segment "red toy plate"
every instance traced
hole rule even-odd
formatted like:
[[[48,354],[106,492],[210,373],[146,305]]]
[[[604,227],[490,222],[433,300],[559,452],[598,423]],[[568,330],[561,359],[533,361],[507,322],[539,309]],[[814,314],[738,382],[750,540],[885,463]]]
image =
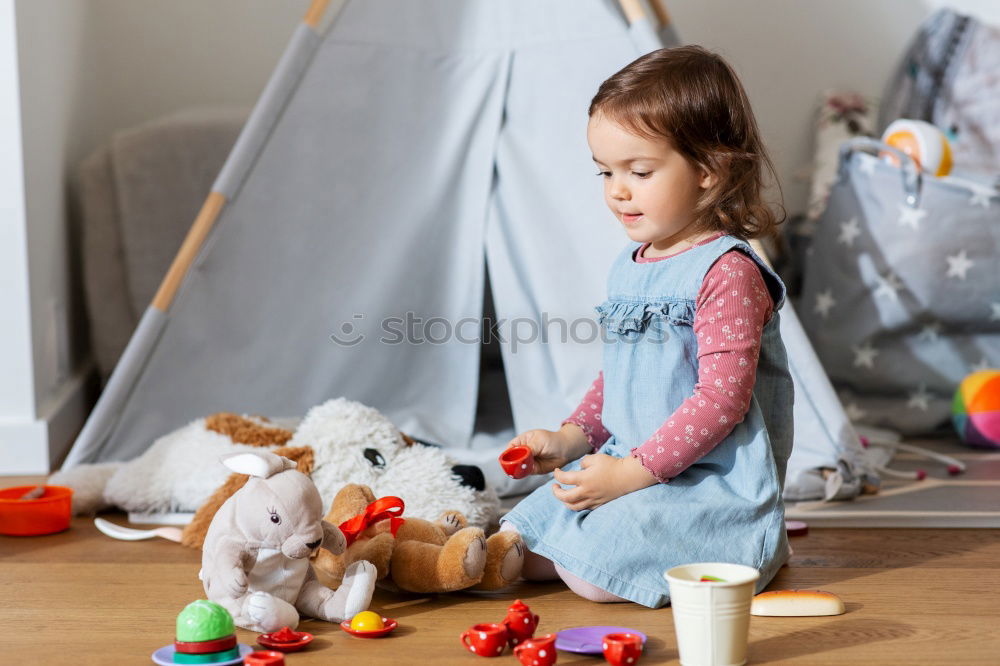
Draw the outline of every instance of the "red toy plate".
[[[295,635],[296,639],[292,641],[277,641],[272,638],[273,634],[262,634],[258,636],[257,643],[269,649],[285,652],[294,652],[302,649],[314,640],[314,636],[310,633],[306,632],[290,632]]]
[[[386,635],[394,630],[398,625],[396,620],[389,618],[383,618],[384,628],[379,630],[369,631],[358,631],[351,629],[349,620],[343,621],[340,625],[344,631],[354,636],[366,638],[376,638]]]

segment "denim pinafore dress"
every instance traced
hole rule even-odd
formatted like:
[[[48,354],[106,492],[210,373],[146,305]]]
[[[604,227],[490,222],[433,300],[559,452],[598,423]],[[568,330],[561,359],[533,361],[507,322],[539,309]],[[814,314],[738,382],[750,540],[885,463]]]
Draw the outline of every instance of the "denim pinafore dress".
[[[550,483],[535,490],[502,518],[517,528],[530,550],[555,562],[577,576],[620,597],[655,609],[669,602],[669,588],[662,574],[675,565],[699,562],[730,562],[756,567],[761,573],[755,593],[764,589],[788,557],[782,494],[787,461],[791,451],[793,388],[779,326],[779,309],[785,300],[784,284],[745,241],[726,235],[657,262],[636,263],[632,257],[641,244],[631,241],[613,264],[608,277],[608,299],[596,308],[605,335],[603,424],[612,435],[598,452],[622,458],[646,441],[693,391],[697,380],[697,343],[693,328],[696,298],[708,269],[726,252],[737,248],[753,258],[760,267],[775,305],[774,314],[764,327],[755,383],[748,414],[721,443],[675,478],[623,496],[592,510],[572,511],[554,497]],[[564,466],[567,471],[580,469],[578,460]]]

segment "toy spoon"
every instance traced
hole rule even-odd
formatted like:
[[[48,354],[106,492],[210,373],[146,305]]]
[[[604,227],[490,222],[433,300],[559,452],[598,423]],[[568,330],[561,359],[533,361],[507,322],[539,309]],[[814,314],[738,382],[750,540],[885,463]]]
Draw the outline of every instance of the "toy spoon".
[[[98,530],[110,537],[121,540],[132,541],[150,539],[158,536],[176,542],[181,542],[182,529],[174,527],[163,527],[147,530],[139,530],[121,526],[101,518],[95,518],[94,523]]]

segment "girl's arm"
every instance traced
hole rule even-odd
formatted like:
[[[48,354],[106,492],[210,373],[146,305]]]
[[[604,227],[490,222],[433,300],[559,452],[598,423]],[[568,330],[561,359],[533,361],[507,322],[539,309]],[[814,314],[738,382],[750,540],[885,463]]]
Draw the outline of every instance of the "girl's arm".
[[[604,387],[603,372],[600,372],[572,415],[561,423],[562,429],[568,424],[574,424],[580,428],[585,436],[592,452],[597,451],[610,437],[610,433],[605,429],[601,420],[601,416],[603,405],[603,393]]]
[[[741,251],[733,250],[723,255],[707,273],[697,299],[694,329],[698,344],[698,381],[693,392],[649,439],[630,452],[655,479],[665,482],[678,475],[720,443],[745,416],[749,408],[755,379],[763,328],[773,312],[773,304],[758,265]]]

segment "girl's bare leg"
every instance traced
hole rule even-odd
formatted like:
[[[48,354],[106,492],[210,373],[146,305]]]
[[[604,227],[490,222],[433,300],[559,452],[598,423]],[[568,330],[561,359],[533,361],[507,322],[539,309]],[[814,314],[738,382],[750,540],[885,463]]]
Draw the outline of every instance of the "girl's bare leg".
[[[524,562],[523,562],[521,574],[524,579],[530,581],[547,581],[558,580],[561,576],[557,573],[556,566],[551,560],[536,554],[525,548]],[[505,521],[501,523],[500,531],[518,531],[511,523]]]
[[[526,580],[533,581],[548,581],[562,579],[573,592],[582,597],[591,601],[603,603],[627,601],[583,580],[546,558],[532,552],[526,548],[521,576]],[[501,522],[500,531],[517,531],[510,522]]]
[[[567,585],[572,591],[583,598],[591,601],[600,603],[621,602],[628,601],[596,586],[576,576],[557,564],[553,564],[558,575]]]

